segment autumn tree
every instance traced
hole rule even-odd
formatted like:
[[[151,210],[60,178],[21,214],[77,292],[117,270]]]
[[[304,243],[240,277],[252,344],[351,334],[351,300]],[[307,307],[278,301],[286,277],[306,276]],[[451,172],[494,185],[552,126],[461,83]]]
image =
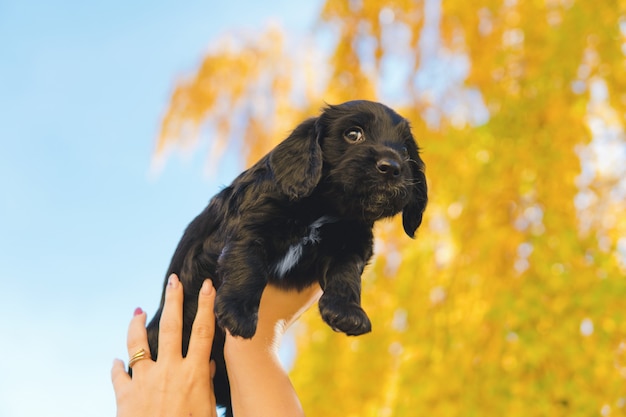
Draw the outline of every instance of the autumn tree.
[[[361,98],[383,101],[410,119],[427,165],[430,199],[424,223],[414,242],[405,236],[396,219],[377,227],[376,256],[364,275],[363,304],[373,321],[373,333],[355,338],[332,332],[313,310],[302,319],[298,330],[298,355],[292,376],[306,411],[313,416],[577,416],[626,414],[626,149],[624,123],[626,108],[626,3],[609,0],[542,0],[412,1],[328,0],[310,37],[289,45],[290,37],[274,26],[262,34],[230,36],[217,42],[196,73],[176,85],[156,149],[157,156],[167,155],[168,150],[210,135],[216,156],[225,145],[245,149],[246,164],[252,163],[284,137],[302,119],[316,114],[324,102],[335,103]]]

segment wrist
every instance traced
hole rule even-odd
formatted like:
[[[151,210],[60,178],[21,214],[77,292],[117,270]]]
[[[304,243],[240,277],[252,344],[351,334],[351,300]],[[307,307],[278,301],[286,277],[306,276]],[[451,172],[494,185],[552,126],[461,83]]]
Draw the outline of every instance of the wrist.
[[[228,361],[230,357],[239,361],[242,356],[248,357],[262,355],[276,355],[278,351],[282,338],[283,330],[283,326],[277,325],[274,329],[268,328],[258,327],[254,336],[250,339],[246,339],[239,337],[235,337],[227,333],[224,348],[225,359]]]

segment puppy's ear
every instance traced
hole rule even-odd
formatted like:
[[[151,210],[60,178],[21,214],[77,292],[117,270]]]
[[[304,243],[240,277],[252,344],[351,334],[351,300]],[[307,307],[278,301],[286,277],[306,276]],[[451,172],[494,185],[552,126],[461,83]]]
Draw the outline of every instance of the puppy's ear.
[[[293,201],[308,196],[319,182],[322,170],[322,152],[318,141],[317,118],[312,118],[302,123],[292,132],[290,136],[273,149],[269,155],[269,165],[279,189]]]
[[[409,202],[404,208],[402,213],[403,225],[405,231],[408,236],[413,239],[415,232],[422,222],[423,214],[427,204],[428,199],[427,192],[427,184],[424,172],[424,164],[419,155],[416,146],[414,149],[411,145],[409,152],[411,159],[413,178],[413,182],[411,198]]]

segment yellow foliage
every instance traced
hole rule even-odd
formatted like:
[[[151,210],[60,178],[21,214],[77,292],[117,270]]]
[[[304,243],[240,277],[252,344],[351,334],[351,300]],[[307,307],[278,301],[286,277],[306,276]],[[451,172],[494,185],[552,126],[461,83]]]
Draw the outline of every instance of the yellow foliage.
[[[334,103],[356,98],[381,99],[410,119],[426,160],[431,201],[415,242],[405,237],[397,219],[377,226],[377,256],[365,272],[362,303],[373,321],[373,333],[355,339],[331,331],[312,310],[299,322],[297,362],[291,375],[309,416],[581,416],[626,414],[626,200],[624,147],[626,103],[626,3],[609,0],[473,1],[327,0],[317,30],[330,30],[337,40],[323,64],[313,67],[301,57],[316,54],[313,42],[294,51],[285,44],[286,35],[274,27],[261,35],[222,43],[207,55],[195,76],[178,84],[157,145],[157,155],[170,145],[182,145],[206,126],[216,134],[214,141],[224,144],[228,138],[244,146],[248,163],[258,159],[303,118],[316,114],[323,101]],[[385,86],[393,76],[404,83],[389,93]],[[465,74],[451,81],[454,68],[467,62]],[[409,75],[394,72],[396,62],[408,63]],[[482,105],[489,117],[472,118]]]

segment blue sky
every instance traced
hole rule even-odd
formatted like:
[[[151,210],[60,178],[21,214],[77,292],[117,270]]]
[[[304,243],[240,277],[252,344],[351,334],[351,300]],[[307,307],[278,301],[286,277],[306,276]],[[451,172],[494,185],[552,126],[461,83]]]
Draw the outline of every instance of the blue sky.
[[[232,0],[228,2],[153,0],[103,2],[0,0],[0,269],[3,275],[0,297],[0,416],[114,416],[114,399],[108,373],[114,356],[126,359],[125,340],[127,323],[138,305],[152,314],[158,305],[164,273],[183,229],[222,185],[227,184],[242,167],[231,164],[212,179],[201,174],[205,155],[197,152],[192,158],[171,157],[159,177],[150,176],[150,162],[159,124],[176,79],[193,72],[210,44],[222,34],[242,28],[263,29],[271,20],[296,33],[312,27],[322,2]]]

